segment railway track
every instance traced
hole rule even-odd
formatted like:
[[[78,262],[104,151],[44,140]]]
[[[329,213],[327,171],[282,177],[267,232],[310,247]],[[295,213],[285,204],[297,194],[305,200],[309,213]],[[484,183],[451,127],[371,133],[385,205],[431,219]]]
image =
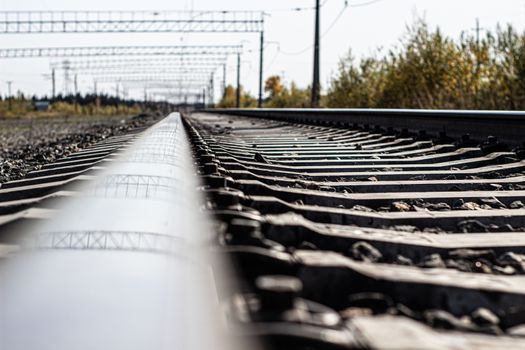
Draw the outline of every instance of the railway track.
[[[0,307],[0,346],[34,347],[41,338],[17,337],[18,319],[49,321],[29,324],[28,332],[38,332],[53,349],[71,348],[75,335],[92,329],[92,336],[78,348],[110,347],[162,348],[183,342],[188,349],[201,349],[203,343],[216,344],[210,323],[222,324],[214,303],[218,300],[234,340],[261,343],[265,349],[525,349],[525,154],[520,136],[525,124],[517,114],[457,114],[445,133],[436,120],[454,113],[388,112],[332,112],[292,111],[219,110],[182,116],[175,113],[148,129],[138,129],[105,140],[28,173],[24,179],[3,183],[0,189]],[[206,199],[201,205],[213,220],[211,229],[197,213],[197,194]],[[212,259],[214,283],[208,278],[207,257],[194,248],[203,242]],[[197,291],[217,289],[218,298],[206,298]],[[189,319],[200,338],[177,322]],[[248,346],[235,346],[223,338],[217,348],[234,349]],[[191,176],[197,170],[202,184],[195,192]],[[493,120],[497,116],[513,127],[502,127]],[[188,162],[191,144],[196,170]],[[468,125],[477,125],[468,136]],[[118,324],[110,334],[104,330]],[[227,270],[230,261],[235,272]]]
[[[345,119],[329,113],[314,115],[297,111],[247,111],[213,111],[188,115],[185,121],[203,180],[208,209],[217,219],[216,252],[236,262],[239,285],[230,300],[231,320],[246,334],[259,335],[274,348],[475,349],[525,348],[525,157],[515,130],[492,127],[492,131],[507,142],[502,142],[487,132],[491,127],[487,119],[480,121],[470,114],[457,117],[451,135],[430,125],[435,122],[410,113],[399,125],[416,116],[423,121],[409,129],[396,129],[385,114],[374,117],[389,120],[385,127],[344,121],[366,119],[362,114]],[[469,117],[476,139],[464,129]],[[431,129],[416,132],[413,127]]]

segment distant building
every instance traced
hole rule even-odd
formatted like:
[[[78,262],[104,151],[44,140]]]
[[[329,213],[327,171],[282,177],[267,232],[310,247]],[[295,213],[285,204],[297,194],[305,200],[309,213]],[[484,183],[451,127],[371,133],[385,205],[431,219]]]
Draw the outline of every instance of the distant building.
[[[48,111],[50,106],[50,102],[48,101],[36,101],[34,102],[35,110],[40,111]]]

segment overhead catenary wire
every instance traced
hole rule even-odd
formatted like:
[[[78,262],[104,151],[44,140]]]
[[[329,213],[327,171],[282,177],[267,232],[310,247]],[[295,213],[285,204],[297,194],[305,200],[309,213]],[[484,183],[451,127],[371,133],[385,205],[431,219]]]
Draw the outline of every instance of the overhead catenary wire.
[[[280,52],[279,53],[279,49],[278,48],[275,54],[272,58],[269,64],[265,67],[265,71],[271,68],[272,66],[276,61],[278,57]]]
[[[321,34],[321,38],[323,38],[326,36],[339,20],[345,12],[348,7],[347,1],[346,3],[345,1],[345,5],[330,24],[326,30]],[[304,53],[309,50],[313,47],[313,44],[312,44],[299,51],[293,52],[288,52],[281,50],[280,51],[282,54],[292,56],[299,55]]]
[[[384,0],[369,0],[371,1],[367,1],[359,3],[352,4],[348,4],[348,7],[354,7],[352,8],[358,7],[362,7],[372,5],[379,2],[386,1]]]
[[[349,8],[362,7],[372,5],[385,0],[371,0],[369,1],[360,3],[352,4],[345,1],[344,7],[341,10],[323,33],[322,32],[321,38],[324,38],[333,28],[341,18],[345,12]],[[279,49],[282,54],[289,56],[294,56],[302,54],[306,52],[312,48],[314,44],[312,44],[298,51],[292,52],[287,52]],[[327,0],[325,0],[321,6],[325,4]]]
[[[293,7],[287,8],[269,9],[259,10],[259,11],[267,13],[278,12],[291,12],[310,11],[315,10],[315,6],[305,6],[301,7]],[[321,7],[325,5],[328,0],[324,0],[321,5]]]

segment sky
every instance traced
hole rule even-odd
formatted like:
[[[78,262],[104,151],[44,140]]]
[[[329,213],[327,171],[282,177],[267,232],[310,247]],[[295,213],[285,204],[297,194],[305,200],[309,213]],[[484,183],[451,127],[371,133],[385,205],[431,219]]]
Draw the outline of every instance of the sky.
[[[385,51],[398,45],[408,25],[412,24],[416,18],[424,18],[431,27],[439,26],[444,33],[456,38],[464,31],[472,31],[478,18],[482,29],[493,29],[498,24],[510,23],[520,30],[525,30],[525,0],[346,0],[321,0],[323,4],[321,12],[321,80],[323,88],[327,87],[329,80],[336,72],[339,60],[351,49],[355,58],[364,57],[381,49]],[[88,2],[79,0],[0,0],[0,11],[19,10],[153,10],[157,11],[168,10],[265,10],[265,37],[264,76],[280,75],[286,84],[292,81],[303,87],[311,83],[312,76],[314,16],[313,6],[316,0],[271,0],[259,1],[237,0],[149,0],[146,8],[143,0],[129,0],[125,2],[113,0],[92,0]],[[138,34],[42,34],[0,35],[0,48],[127,45],[160,45],[243,44],[244,52],[242,56],[241,75],[242,84],[255,96],[258,91],[258,34],[218,34],[142,33]],[[7,81],[12,81],[12,92],[20,90],[27,94],[49,95],[51,90],[49,58],[33,59],[0,59],[0,95],[7,95]],[[80,93],[90,92],[94,89],[92,77],[79,75],[78,81]],[[235,57],[228,60],[226,79],[228,84],[236,84]],[[115,85],[101,84],[97,90],[111,93],[115,93]],[[63,91],[65,87],[61,73],[57,71],[57,91]],[[131,91],[130,97],[142,97],[142,91]]]

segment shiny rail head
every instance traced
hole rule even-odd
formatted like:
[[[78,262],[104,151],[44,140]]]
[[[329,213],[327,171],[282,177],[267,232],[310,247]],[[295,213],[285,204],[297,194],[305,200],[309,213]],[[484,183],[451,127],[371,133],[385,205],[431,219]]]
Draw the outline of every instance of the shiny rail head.
[[[238,347],[223,335],[223,327],[211,265],[216,263],[207,255],[206,244],[211,236],[209,221],[200,211],[200,200],[188,145],[179,114],[173,113],[147,130],[121,154],[113,160],[91,181],[78,189],[78,194],[64,201],[50,218],[30,227],[31,232],[20,240],[23,250],[0,262],[0,348],[5,349],[201,349],[234,349]]]

